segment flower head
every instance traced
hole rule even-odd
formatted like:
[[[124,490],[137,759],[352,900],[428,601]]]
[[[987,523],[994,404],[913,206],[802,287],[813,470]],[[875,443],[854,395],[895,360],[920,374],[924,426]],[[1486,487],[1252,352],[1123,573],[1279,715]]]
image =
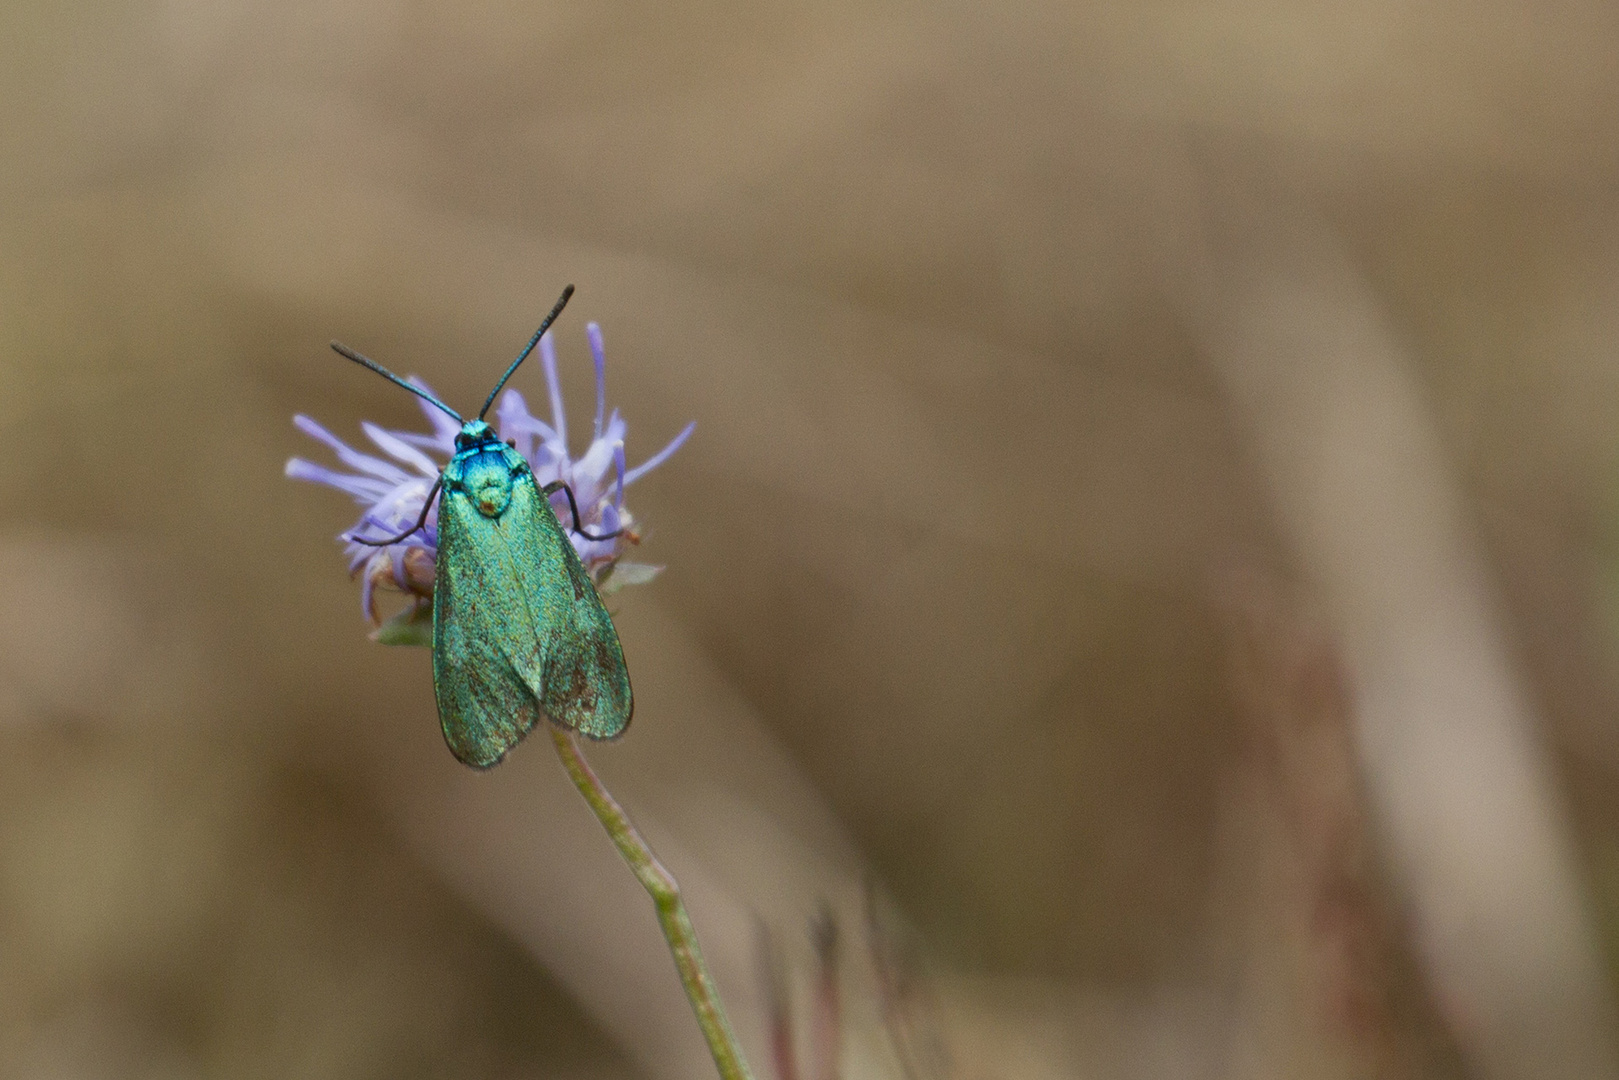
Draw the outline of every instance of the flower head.
[[[377,457],[353,449],[306,415],[294,416],[295,426],[330,448],[347,472],[297,458],[287,461],[286,476],[332,486],[351,495],[364,510],[356,524],[342,535],[351,575],[361,578],[361,609],[374,625],[382,625],[375,603],[377,588],[396,590],[416,598],[409,615],[421,616],[434,587],[437,551],[437,500],[428,511],[423,528],[382,548],[360,543],[355,538],[380,539],[401,534],[415,524],[446,460],[454,454],[458,424],[419,398],[432,432],[391,431],[368,422],[361,425],[366,435],[387,457]],[[624,489],[672,456],[690,435],[696,423],[688,424],[667,446],[637,467],[627,470],[623,445],[627,427],[617,410],[605,413],[605,358],[600,328],[593,322],[586,327],[595,366],[597,395],[591,442],[577,459],[569,454],[565,413],[558,381],[555,348],[549,331],[541,338],[539,347],[550,396],[551,423],[533,416],[520,392],[506,388],[496,408],[495,427],[499,435],[528,461],[539,486],[560,480],[573,490],[581,527],[597,536],[624,530],[611,539],[592,540],[569,528],[567,533],[586,568],[603,592],[651,580],[660,568],[625,562],[621,558],[628,545],[638,542],[633,518],[624,502]],[[565,494],[557,492],[552,504],[565,528],[573,525]],[[412,384],[431,392],[424,382],[411,378]]]

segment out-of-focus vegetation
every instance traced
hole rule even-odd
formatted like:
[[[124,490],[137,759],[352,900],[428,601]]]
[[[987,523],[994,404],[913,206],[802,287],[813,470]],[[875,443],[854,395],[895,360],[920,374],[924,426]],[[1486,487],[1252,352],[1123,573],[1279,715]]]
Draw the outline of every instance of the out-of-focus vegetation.
[[[635,460],[696,418],[694,440],[635,492],[658,582],[614,599],[639,703],[628,738],[593,757],[679,875],[760,1077],[848,1078],[1613,1076],[1619,644],[1610,602],[1619,429],[1618,23],[1609,5],[1560,3],[817,6],[163,3],[11,6],[0,17],[0,428],[0,1074],[24,1076],[707,1076],[710,1069],[646,904],[540,741],[486,777],[457,766],[437,734],[425,654],[371,645],[333,538],[354,513],[339,496],[281,479],[298,410],[353,438],[360,420],[416,424],[412,402],[327,352],[331,337],[472,402],[569,280],[581,289],[558,329],[565,389],[579,409],[593,391],[582,323],[601,322]]]

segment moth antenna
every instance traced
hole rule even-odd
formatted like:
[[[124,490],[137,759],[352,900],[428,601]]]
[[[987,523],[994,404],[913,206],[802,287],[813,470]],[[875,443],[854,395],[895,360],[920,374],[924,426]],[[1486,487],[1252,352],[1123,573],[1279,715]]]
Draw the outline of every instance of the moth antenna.
[[[573,285],[569,284],[564,289],[559,299],[521,352],[490,392],[483,407],[478,414],[480,421],[485,416],[499,392],[516,370],[532,351],[568,302],[575,290]]]
[[[336,341],[331,341],[331,348],[339,354],[365,367],[414,394],[441,410],[463,425],[466,424],[461,415],[429,393],[415,386],[359,353]]]

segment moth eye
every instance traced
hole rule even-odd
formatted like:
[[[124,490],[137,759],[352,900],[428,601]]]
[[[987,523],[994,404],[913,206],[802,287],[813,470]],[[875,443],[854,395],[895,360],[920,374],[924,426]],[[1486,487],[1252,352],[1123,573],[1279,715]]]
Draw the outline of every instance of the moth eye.
[[[515,438],[508,438],[505,442],[511,448],[515,449]]]

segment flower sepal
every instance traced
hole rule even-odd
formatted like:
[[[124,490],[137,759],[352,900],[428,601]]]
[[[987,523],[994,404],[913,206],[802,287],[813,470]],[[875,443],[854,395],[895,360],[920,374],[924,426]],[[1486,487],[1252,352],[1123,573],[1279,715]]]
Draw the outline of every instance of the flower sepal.
[[[433,642],[433,621],[432,604],[430,600],[419,600],[384,621],[369,635],[372,641],[385,645],[415,646],[432,648]]]
[[[598,592],[603,596],[610,596],[626,586],[639,585],[651,582],[665,567],[656,565],[615,560],[600,577],[597,584]]]

